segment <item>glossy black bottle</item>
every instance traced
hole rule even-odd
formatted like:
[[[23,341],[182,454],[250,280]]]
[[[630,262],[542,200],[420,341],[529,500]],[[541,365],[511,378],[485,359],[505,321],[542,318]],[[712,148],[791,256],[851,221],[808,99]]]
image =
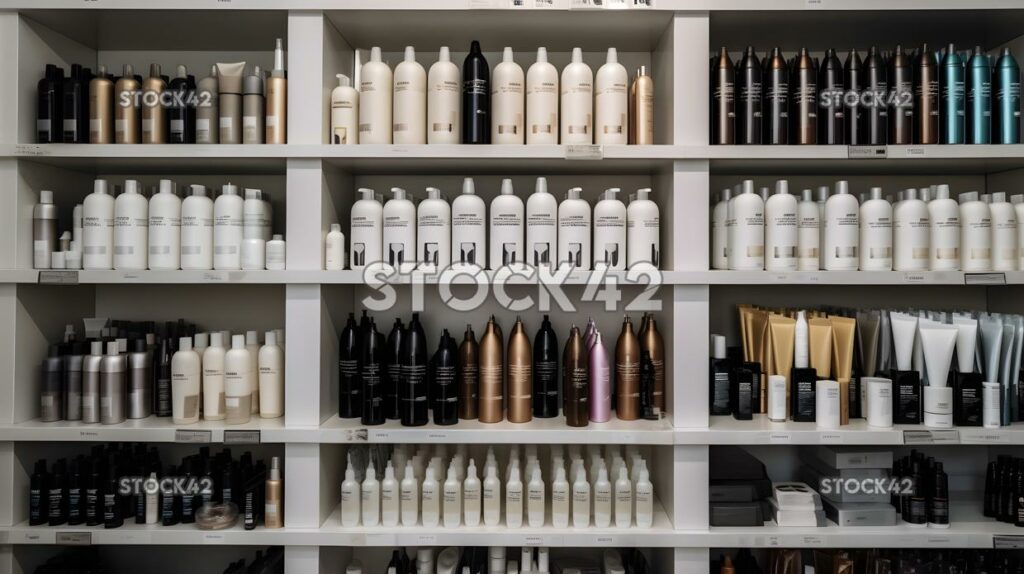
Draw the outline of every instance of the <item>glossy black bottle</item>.
[[[50,477],[48,495],[48,525],[55,526],[63,524],[67,522],[67,497],[68,484],[65,459],[61,459],[54,464]]]
[[[173,355],[172,344],[173,336],[162,338],[157,355],[156,384],[154,395],[154,414],[159,417],[170,417],[172,413],[171,365],[171,359]]]
[[[844,89],[847,93],[855,95],[844,101],[844,116],[846,143],[850,145],[864,145],[865,137],[862,131],[862,122],[861,118],[864,113],[860,99],[864,89],[865,75],[863,64],[857,50],[851,50],[848,54],[844,64]]]
[[[361,350],[359,366],[359,379],[361,386],[361,398],[362,402],[361,417],[361,423],[365,425],[379,425],[385,423],[384,402],[384,366],[383,357],[385,349],[385,344],[383,335],[377,331],[374,319],[367,319],[367,326],[361,335]]]
[[[101,463],[98,459],[94,458],[90,461],[88,472],[85,478],[85,486],[84,490],[85,496],[85,524],[88,526],[95,526],[103,523],[103,488],[104,482],[101,467]]]
[[[180,519],[180,495],[168,493],[163,493],[160,500],[160,518],[162,526],[171,526],[179,523]],[[178,471],[173,465],[168,467],[167,476],[178,476]]]
[[[442,334],[438,347],[430,361],[429,375],[430,387],[430,401],[433,413],[433,423],[439,425],[452,425],[458,423],[458,384],[457,373],[458,349],[454,340],[446,328]]]
[[[763,108],[765,133],[763,143],[773,145],[785,145],[789,143],[789,68],[786,61],[779,48],[774,48],[769,57],[765,60],[763,80],[764,102]]]
[[[38,460],[35,464],[33,473],[30,478],[30,525],[39,525],[46,524],[48,520],[49,477],[45,460]]]
[[[889,102],[889,143],[897,145],[909,145],[913,143],[914,116],[913,66],[910,58],[905,54],[901,45],[897,45],[889,63],[889,84],[893,98]]]
[[[1014,509],[1012,518],[1015,526],[1020,527],[1024,527],[1024,496],[1021,495],[1024,493],[1024,467],[1018,463],[1014,478],[1014,489],[1017,495],[1013,499]]]
[[[941,462],[936,462],[933,471],[930,489],[928,520],[929,524],[940,525],[949,525],[949,492],[948,477],[944,471],[943,466]]]
[[[385,571],[389,573],[393,572],[397,574],[403,572],[401,569],[402,563],[399,550],[394,550],[390,561]]]
[[[112,459],[110,467],[110,474],[106,479],[103,491],[103,503],[102,508],[104,529],[117,528],[123,525],[123,512],[121,496],[119,493],[119,488],[118,479],[119,475],[118,468]]]
[[[757,145],[762,143],[763,135],[763,70],[753,48],[748,46],[736,70],[737,105],[736,122],[736,144]]]
[[[78,457],[71,462],[68,480],[68,509],[67,516],[69,525],[78,525],[84,523],[85,519],[85,506],[84,471],[83,466],[86,460],[82,457]]]
[[[479,42],[474,40],[462,67],[463,82],[462,91],[462,144],[491,144],[491,132],[490,72],[488,64],[481,51]]]
[[[388,337],[385,352],[384,393],[384,415],[389,420],[395,420],[400,418],[399,410],[398,389],[401,378],[401,353],[404,336],[405,328],[400,319],[396,319],[393,328]]]
[[[168,143],[195,143],[196,111],[194,100],[196,87],[194,77],[186,74],[184,77],[180,76],[171,79],[168,85],[168,92],[174,95],[173,105],[166,111],[170,127],[168,131]]]
[[[354,314],[350,313],[339,340],[339,408],[338,413],[340,418],[355,418],[361,416],[361,409],[362,405],[360,396],[359,367],[360,349],[359,330],[355,320]]]
[[[818,103],[816,62],[810,55],[806,48],[802,48],[793,61],[790,88],[791,92],[790,99],[792,105],[791,126],[793,143],[800,145],[815,145],[817,141],[817,113]]]
[[[62,81],[62,123],[61,130],[63,143],[88,143],[88,113],[87,108],[83,106],[83,96],[85,89],[83,82],[83,70],[80,64],[73,64],[70,71],[70,75]]]
[[[551,418],[559,415],[559,371],[559,348],[556,334],[551,325],[548,315],[545,315],[540,329],[533,340],[533,368],[532,412],[534,417],[543,418]]]
[[[887,68],[883,59],[875,47],[871,47],[865,60],[865,81],[864,88],[870,95],[865,102],[866,106],[861,120],[865,124],[861,132],[866,139],[865,144],[870,145],[885,145],[888,140],[888,107],[886,103],[888,92]]]
[[[428,386],[427,375],[428,359],[425,335],[419,320],[418,313],[414,313],[411,321],[403,334],[400,357],[401,361],[401,375],[398,387],[400,421],[403,426],[422,426],[428,422]]]
[[[844,103],[843,105],[844,90],[843,77],[844,73],[842,65],[834,50],[829,47],[819,67],[818,85],[820,96],[819,117],[818,121],[819,133],[818,140],[820,144],[833,145],[845,145]]]
[[[38,83],[37,112],[36,121],[37,143],[60,143],[63,139],[63,126],[62,117],[63,103],[62,99],[63,69],[53,64],[46,64],[44,77]]]

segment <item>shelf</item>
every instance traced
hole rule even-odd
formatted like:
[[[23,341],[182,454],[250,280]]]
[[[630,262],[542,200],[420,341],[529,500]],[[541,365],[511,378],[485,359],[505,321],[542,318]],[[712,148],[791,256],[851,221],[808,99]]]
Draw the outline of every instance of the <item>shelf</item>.
[[[829,146],[825,145],[803,146],[755,146],[729,145],[707,146],[703,152],[694,148],[688,148],[687,153],[701,153],[711,161],[711,172],[722,174],[781,174],[792,175],[815,174],[918,174],[927,175],[950,174],[989,174],[1024,167],[1024,144],[1006,145]]]
[[[196,174],[220,174],[233,172],[263,175],[283,175],[291,148],[286,145],[267,144],[251,145],[160,144],[156,145],[134,144],[16,144],[0,146],[0,154],[62,168],[108,174],[161,174],[169,172]]]
[[[62,537],[85,532],[91,545],[262,545],[315,545],[317,538],[309,535],[317,529],[298,529],[292,528],[266,529],[261,526],[253,530],[244,530],[241,522],[232,528],[214,531],[200,530],[193,524],[180,524],[172,526],[134,524],[134,517],[119,528],[106,529],[102,526],[29,526],[27,521],[12,527],[0,527],[0,543],[19,545],[24,544],[41,545],[66,544],[83,544],[82,538],[76,536],[76,541],[70,542]]]
[[[971,284],[1001,284],[1024,280],[1024,275],[998,273],[994,274],[966,274],[962,272],[957,272],[849,271],[772,272],[768,271],[743,271],[714,270],[705,272],[691,272],[679,273],[673,277],[678,283],[685,283],[719,285],[769,285],[773,284],[786,285],[964,285],[968,283],[967,275]]]
[[[20,423],[0,426],[0,441],[24,441],[28,442],[49,441],[142,442],[218,443],[235,444],[277,443],[290,442],[293,435],[302,435],[302,429],[294,431],[285,428],[284,417],[264,419],[257,416],[245,424],[228,425],[221,421],[201,421],[195,424],[175,425],[170,417],[151,416],[144,419],[130,419],[116,425],[89,424],[73,421],[42,422],[36,419]]]
[[[885,428],[869,427],[864,419],[851,419],[850,424],[835,430],[818,429],[815,423],[804,423],[788,421],[776,423],[768,420],[767,415],[755,415],[752,421],[735,420],[732,416],[711,416],[709,427],[701,429],[676,429],[676,444],[738,445],[759,445],[764,444],[797,445],[837,444],[855,445],[904,445],[903,427]],[[916,425],[907,428],[923,428]]]

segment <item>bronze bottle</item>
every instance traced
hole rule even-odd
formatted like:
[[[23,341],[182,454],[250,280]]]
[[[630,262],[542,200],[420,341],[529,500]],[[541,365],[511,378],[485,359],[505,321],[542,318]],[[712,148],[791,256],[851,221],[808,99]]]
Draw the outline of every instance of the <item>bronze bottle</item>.
[[[815,145],[817,141],[817,109],[818,105],[817,88],[817,74],[815,62],[811,57],[806,48],[802,48],[795,60],[791,77],[792,103],[795,108],[793,116],[793,131],[795,143],[801,145]]]
[[[458,415],[460,419],[470,420],[478,418],[478,411],[479,355],[479,350],[471,324],[467,325],[464,340],[460,345],[458,359],[459,403],[459,410]]]
[[[909,145],[913,143],[913,126],[914,120],[913,97],[913,67],[910,59],[903,49],[901,45],[897,45],[889,64],[889,86],[893,94],[893,101],[888,103],[892,106],[889,115],[889,143],[900,145]]]
[[[640,338],[641,350],[649,353],[654,369],[653,405],[656,413],[665,412],[665,352],[664,343],[653,315],[649,314],[646,317],[646,328],[641,331]]]
[[[504,397],[504,387],[503,380],[504,370],[502,337],[493,315],[488,322],[479,346],[479,391],[478,412],[480,422],[489,423],[499,422],[503,420]]]
[[[563,353],[564,409],[567,425],[571,427],[583,427],[589,425],[589,360],[587,347],[577,326],[573,325]]]
[[[518,316],[509,337],[507,360],[507,374],[509,401],[508,406],[508,421],[515,423],[524,423],[532,420],[532,389],[533,385],[532,366],[532,348],[521,319]]]
[[[764,63],[765,71],[763,75],[764,115],[763,125],[765,132],[763,143],[773,145],[784,145],[789,143],[789,110],[790,106],[789,93],[789,70],[788,65],[780,50],[776,46],[765,59]]]
[[[934,54],[930,50],[927,44],[923,44],[918,55],[914,68],[914,88],[915,92],[914,103],[915,114],[914,119],[915,125],[914,144],[937,144],[939,140],[939,79],[937,63]]]
[[[620,420],[637,420],[640,414],[639,383],[640,357],[640,348],[639,341],[633,331],[633,326],[630,318],[626,316],[616,345],[615,360],[617,407],[617,415]]]
[[[711,83],[712,89],[712,144],[721,145],[728,145],[735,144],[736,128],[735,89],[735,71],[731,60],[725,47],[722,47],[713,67]]]

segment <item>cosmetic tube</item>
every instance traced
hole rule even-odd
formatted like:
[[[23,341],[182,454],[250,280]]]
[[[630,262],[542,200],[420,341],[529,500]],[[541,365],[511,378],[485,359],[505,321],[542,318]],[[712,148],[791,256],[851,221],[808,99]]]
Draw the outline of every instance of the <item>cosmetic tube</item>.
[[[786,390],[787,384],[786,377],[779,375],[769,375],[768,380],[768,417],[771,422],[785,422],[786,418],[786,409],[787,405],[786,396]]]
[[[926,426],[932,428],[953,428],[953,389],[949,387],[925,386],[923,390],[923,421]]]
[[[837,381],[829,380],[819,380],[816,385],[816,423],[818,428],[827,429],[837,429],[840,427],[841,417],[840,409],[841,409],[840,385]]]
[[[927,321],[920,321],[918,330],[922,343],[930,387],[946,387],[948,374],[958,336],[958,330],[957,326]]]
[[[841,398],[841,424],[847,425],[852,411],[856,412],[855,416],[860,416],[859,392],[851,393],[851,387],[855,388],[852,381],[852,374],[854,347],[854,341],[856,334],[856,322],[854,318],[831,316],[829,320],[833,329],[833,370],[840,386]]]
[[[235,63],[216,63],[218,78],[219,144],[242,144],[242,87],[245,62]]]
[[[865,406],[867,414],[867,424],[872,427],[879,428],[891,428],[893,424],[893,404],[892,381],[886,378],[876,377],[864,377],[861,382],[867,387],[867,402]]]
[[[1001,387],[999,383],[995,382],[984,382],[982,394],[983,426],[986,428],[999,428],[1001,425]]]

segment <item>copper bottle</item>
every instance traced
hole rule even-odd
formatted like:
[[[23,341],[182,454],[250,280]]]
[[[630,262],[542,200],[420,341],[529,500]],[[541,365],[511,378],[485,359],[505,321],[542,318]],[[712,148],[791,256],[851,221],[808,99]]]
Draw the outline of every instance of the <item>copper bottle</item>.
[[[640,336],[640,342],[641,350],[649,353],[654,369],[654,375],[653,404],[658,414],[665,411],[665,351],[663,339],[658,329],[653,315],[647,314],[646,319],[646,328],[642,329]]]
[[[649,145],[654,144],[654,91],[653,80],[647,73],[646,66],[639,66],[631,87],[629,101],[629,119],[628,144],[633,145]]]
[[[935,55],[929,48],[927,44],[923,44],[918,55],[914,68],[914,88],[915,92],[914,103],[915,114],[914,119],[915,125],[914,144],[937,144],[939,140],[939,73]]]
[[[480,422],[491,423],[503,421],[504,393],[503,376],[504,372],[503,353],[503,343],[500,330],[495,322],[495,317],[491,316],[479,345],[479,395],[478,412]]]
[[[640,412],[639,386],[640,348],[639,341],[633,331],[633,326],[630,318],[626,316],[624,320],[622,329],[616,345],[615,360],[616,391],[617,401],[617,415],[620,420],[635,420],[639,418]]]
[[[151,64],[150,76],[143,81],[142,88],[141,127],[142,143],[151,144],[158,144],[167,143],[168,124],[167,119],[167,109],[162,104],[163,95],[166,90],[166,84],[162,78],[159,64]]]
[[[815,62],[811,57],[806,48],[802,48],[794,63],[790,85],[792,95],[790,99],[794,109],[792,116],[794,143],[801,145],[813,145],[817,143],[817,109],[818,105],[817,86],[817,72]]]
[[[479,369],[479,350],[471,324],[467,325],[464,340],[460,345],[458,359],[459,403],[459,410],[458,415],[460,419],[472,420],[478,418],[478,411],[477,407],[478,397]]]
[[[97,76],[91,80],[89,86],[90,118],[89,143],[96,143],[107,144],[114,143],[114,83],[108,75],[105,66],[100,66]]]
[[[589,425],[589,384],[588,369],[589,359],[586,345],[577,326],[573,325],[563,353],[563,375],[564,387],[563,394],[565,398],[564,409],[567,425],[571,427],[583,427]]]
[[[508,421],[515,423],[522,423],[532,421],[532,389],[533,385],[532,368],[532,348],[521,319],[518,316],[509,337],[507,360],[509,404],[508,405]]]
[[[140,105],[141,95],[139,94],[140,82],[135,76],[131,64],[126,64],[123,69],[123,75],[115,84],[114,120],[115,130],[115,143],[134,144],[140,143],[141,136],[140,131]]]

